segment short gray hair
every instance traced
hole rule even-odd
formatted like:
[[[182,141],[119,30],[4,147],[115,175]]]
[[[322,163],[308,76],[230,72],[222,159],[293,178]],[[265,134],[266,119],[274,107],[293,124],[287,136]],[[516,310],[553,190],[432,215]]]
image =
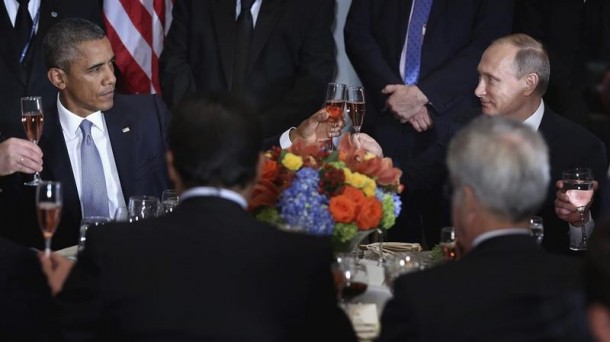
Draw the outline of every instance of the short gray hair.
[[[104,38],[105,34],[104,30],[94,23],[84,19],[78,18],[69,18],[59,22],[52,27],[46,35],[43,42],[43,51],[45,62],[47,69],[54,68],[58,68],[68,72],[72,62],[80,56],[79,45],[84,42],[99,40]]]
[[[546,92],[548,87],[550,76],[550,64],[548,54],[540,42],[528,35],[521,33],[515,33],[495,40],[492,44],[509,44],[518,48],[514,61],[514,65],[517,77],[520,78],[530,73],[534,73],[538,75],[539,81],[535,90],[535,95],[543,96]]]
[[[464,186],[470,186],[481,203],[498,216],[516,223],[535,214],[545,199],[550,178],[548,149],[540,134],[519,122],[499,117],[481,116],[460,131],[452,140],[449,146],[447,160],[450,177],[455,189]]]

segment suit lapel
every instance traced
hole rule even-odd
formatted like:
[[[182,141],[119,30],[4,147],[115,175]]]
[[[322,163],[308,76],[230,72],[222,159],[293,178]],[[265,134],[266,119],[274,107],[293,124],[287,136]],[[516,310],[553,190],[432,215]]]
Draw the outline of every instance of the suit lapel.
[[[4,37],[0,41],[0,53],[6,61],[9,68],[24,85],[26,84],[26,76],[22,67],[19,63],[18,55],[20,51],[17,51],[14,35],[14,29],[12,25],[5,6],[0,4],[0,37]]]
[[[440,20],[441,16],[445,11],[446,1],[435,0],[432,4],[427,22],[426,23],[426,32],[424,36],[424,40],[422,46],[421,56],[420,75],[425,75],[429,73],[425,68],[427,57],[429,55],[434,54],[434,50],[436,47],[426,43],[426,37],[429,33],[428,30],[430,29],[434,30],[434,27],[439,26],[435,24]]]
[[[256,23],[253,35],[247,71],[248,72],[251,68],[271,34],[280,17],[280,13],[283,7],[284,0],[264,0],[261,7]]]
[[[216,0],[212,2],[212,19],[217,38],[220,60],[223,72],[229,88],[230,88],[230,80],[232,80],[232,76],[234,60],[234,47],[235,25],[235,1],[223,0]]]
[[[62,182],[64,201],[62,210],[65,215],[72,216],[75,222],[80,222],[81,216],[81,210],[80,201],[77,188],[74,180],[74,176],[62,131],[61,125],[59,121],[56,104],[49,106],[45,113],[45,121],[43,131],[39,145],[43,151],[44,155],[43,171],[41,175],[42,179],[47,180],[57,180]]]
[[[117,99],[115,96],[115,107],[103,113],[105,120],[120,181],[123,194],[127,203],[129,197],[134,194],[134,171],[131,166],[135,164],[131,160],[136,157],[136,151],[133,150],[134,143],[133,138],[134,133],[129,113],[121,112],[117,108]]]

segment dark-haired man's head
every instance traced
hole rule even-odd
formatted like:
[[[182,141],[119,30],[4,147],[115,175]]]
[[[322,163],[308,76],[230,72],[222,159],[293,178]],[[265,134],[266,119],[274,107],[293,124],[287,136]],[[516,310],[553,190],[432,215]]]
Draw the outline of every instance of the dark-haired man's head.
[[[45,61],[48,71],[47,75],[52,84],[59,90],[61,104],[75,114],[84,117],[94,112],[108,110],[113,106],[114,92],[116,81],[114,73],[114,55],[111,45],[104,32],[99,26],[87,20],[75,18],[70,18],[59,22],[50,29],[43,42],[43,50]]]
[[[243,104],[230,96],[220,95],[205,96],[195,95],[181,102],[174,108],[168,130],[169,147],[168,158],[170,176],[176,185],[182,190],[198,186],[207,186],[232,189],[242,193],[250,188],[256,181],[262,142],[262,134],[259,120]]]

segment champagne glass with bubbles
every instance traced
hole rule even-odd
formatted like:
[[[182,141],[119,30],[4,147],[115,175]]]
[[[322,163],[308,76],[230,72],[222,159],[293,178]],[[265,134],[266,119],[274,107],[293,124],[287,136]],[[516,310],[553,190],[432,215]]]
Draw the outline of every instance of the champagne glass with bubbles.
[[[587,205],[590,203],[593,196],[593,177],[591,169],[587,168],[575,168],[564,171],[562,175],[563,188],[571,204],[573,204],[577,209],[580,215],[581,234],[582,232],[581,240],[576,244],[570,243],[570,249],[576,251],[587,250],[587,240],[585,228],[585,218],[584,216]]]
[[[360,133],[364,118],[365,114],[365,103],[364,88],[360,86],[351,86],[347,88],[347,100],[346,105],[349,116],[355,133],[358,134]]]
[[[329,125],[329,141],[328,149],[332,151],[334,148],[333,141],[333,137],[330,133],[330,125],[333,125],[341,119],[343,115],[343,110],[345,103],[345,93],[346,85],[341,83],[329,83],[327,87],[326,100],[326,110],[329,115],[328,121]]]
[[[51,247],[51,239],[55,232],[61,218],[62,202],[62,188],[60,182],[45,182],[43,181],[37,186],[35,199],[38,222],[45,241],[45,255],[50,257]]]
[[[22,97],[21,102],[22,122],[27,138],[36,145],[40,139],[43,128],[43,124],[44,120],[42,106],[42,101],[41,97],[35,96],[30,97]],[[38,186],[41,182],[39,171],[34,174],[33,180],[25,183],[25,185],[32,186]]]

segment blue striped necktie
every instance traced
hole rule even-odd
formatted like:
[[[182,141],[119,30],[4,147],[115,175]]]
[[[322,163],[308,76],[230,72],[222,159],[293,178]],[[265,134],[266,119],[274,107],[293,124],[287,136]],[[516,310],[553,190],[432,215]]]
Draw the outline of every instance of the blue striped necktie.
[[[80,127],[83,137],[81,145],[81,200],[84,214],[83,217],[89,217],[96,216],[109,217],[109,204],[103,167],[100,155],[91,135],[91,130],[92,122],[86,119],[81,122]]]
[[[413,85],[418,81],[420,69],[421,56],[421,52],[425,31],[425,27],[430,11],[433,0],[413,0],[413,5],[411,19],[409,22],[405,60],[404,80],[406,85]]]

